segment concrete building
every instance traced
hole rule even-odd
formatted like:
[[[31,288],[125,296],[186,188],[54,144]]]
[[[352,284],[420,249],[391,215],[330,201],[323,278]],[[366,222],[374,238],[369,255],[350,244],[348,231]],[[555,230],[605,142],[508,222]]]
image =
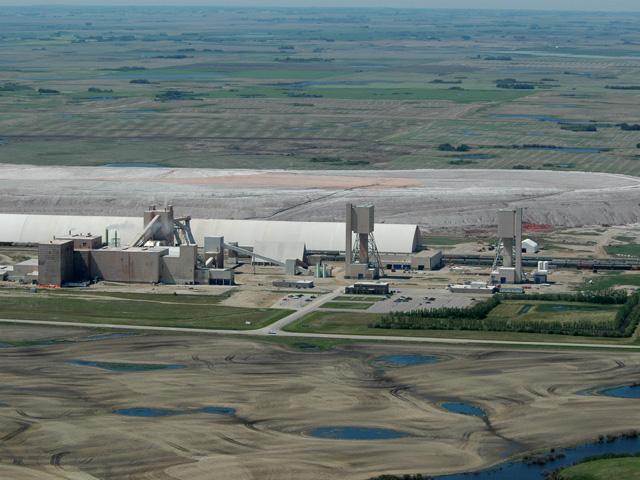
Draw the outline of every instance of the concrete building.
[[[473,282],[466,282],[463,284],[453,284],[448,286],[449,291],[456,293],[483,294],[493,294],[496,290],[496,286],[490,286],[483,282],[471,281]]]
[[[234,270],[227,268],[228,269],[221,268],[223,269],[208,269],[208,280],[199,283],[207,283],[213,285],[234,285]]]
[[[161,258],[169,253],[168,247],[130,247],[106,248],[91,251],[91,276],[105,281],[129,283],[159,283],[161,276]]]
[[[66,283],[74,280],[74,240],[60,240],[56,239],[47,243],[39,244],[38,251],[37,269],[38,275],[37,280],[39,284],[51,286],[61,286]],[[15,272],[19,264],[13,267]]]
[[[273,287],[284,288],[307,289],[314,288],[314,282],[311,280],[277,280],[272,282]]]
[[[67,241],[68,240],[73,242],[74,251],[85,249],[94,249],[101,248],[103,245],[102,236],[98,235],[93,235],[90,233],[86,234],[79,234],[59,235],[54,238],[57,240]]]
[[[197,261],[197,245],[182,245],[180,246],[168,247],[168,254],[161,256],[160,275],[160,282],[168,284],[192,284],[195,280],[195,272]]]
[[[382,265],[385,269],[393,271],[407,271],[411,270],[416,271],[427,271],[440,269],[444,264],[442,251],[426,250],[412,254],[380,254]]]
[[[390,284],[386,282],[372,282],[357,282],[352,285],[345,287],[345,294],[368,295],[386,295],[390,293]]]

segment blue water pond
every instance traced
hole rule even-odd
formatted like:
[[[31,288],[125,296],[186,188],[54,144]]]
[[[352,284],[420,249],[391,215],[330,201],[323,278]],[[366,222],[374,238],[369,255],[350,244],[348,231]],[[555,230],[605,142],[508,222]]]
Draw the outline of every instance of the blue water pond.
[[[102,362],[99,361],[72,360],[67,362],[74,365],[94,367],[117,372],[140,372],[145,371],[168,370],[185,368],[185,365],[175,364],[157,364],[135,363]]]
[[[607,396],[621,398],[640,398],[640,385],[628,385],[624,386],[620,386],[612,388],[608,388],[600,391],[599,394]]]
[[[635,438],[620,438],[614,441],[583,444],[576,447],[556,450],[550,460],[543,464],[527,463],[520,461],[509,461],[487,469],[468,473],[437,476],[432,477],[436,480],[466,480],[471,478],[475,480],[545,480],[545,472],[569,466],[583,461],[589,457],[607,454],[631,454],[640,453],[640,438]]]
[[[85,338],[84,341],[97,341],[115,339],[119,338],[123,338],[131,336],[136,335],[135,333],[122,332],[120,333],[112,333],[92,335]]]
[[[498,119],[521,119],[538,121],[543,122],[557,123],[578,124],[587,123],[583,120],[566,119],[549,115],[527,114],[495,114],[491,117]]]
[[[441,407],[450,412],[455,413],[472,416],[481,417],[481,418],[486,417],[486,412],[478,407],[466,403],[460,402],[446,402],[441,404]]]
[[[387,355],[378,357],[373,361],[376,363],[391,367],[400,367],[430,364],[434,364],[439,362],[440,358],[436,356],[415,354],[399,354],[397,355]]]
[[[579,395],[598,395],[619,398],[626,398],[631,399],[636,398],[640,398],[640,384],[635,384],[631,385],[625,385],[613,387],[599,388],[588,389],[578,392]]]
[[[326,439],[347,440],[386,440],[402,438],[410,436],[408,433],[400,431],[389,429],[373,427],[345,426],[332,426],[328,427],[321,427],[310,430],[309,435],[313,437]]]
[[[232,416],[236,414],[236,410],[230,407],[224,407],[211,406],[194,409],[179,410],[162,408],[137,407],[117,409],[112,412],[115,414],[124,416],[135,417],[151,418],[201,413],[208,414]]]

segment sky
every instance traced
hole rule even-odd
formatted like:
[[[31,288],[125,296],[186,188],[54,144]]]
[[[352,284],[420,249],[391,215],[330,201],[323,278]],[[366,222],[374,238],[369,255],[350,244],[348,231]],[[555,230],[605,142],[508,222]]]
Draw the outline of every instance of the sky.
[[[308,6],[312,7],[333,6],[356,7],[410,7],[433,8],[473,8],[506,9],[552,10],[632,11],[640,12],[640,0],[391,0],[241,0],[92,0],[0,0],[0,5],[57,5],[61,4],[78,5],[216,5],[243,6],[294,6],[301,7]]]

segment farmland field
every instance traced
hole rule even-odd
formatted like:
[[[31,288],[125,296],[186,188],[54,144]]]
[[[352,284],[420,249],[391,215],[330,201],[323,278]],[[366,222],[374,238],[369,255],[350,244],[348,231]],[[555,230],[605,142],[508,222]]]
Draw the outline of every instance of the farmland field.
[[[640,91],[635,88],[640,68],[640,29],[637,14],[574,14],[569,21],[559,13],[508,14],[494,12],[358,9],[255,9],[190,7],[116,8],[7,7],[0,14],[0,162],[45,165],[92,165],[133,164],[175,167],[337,169],[489,168],[599,171],[640,175],[640,156],[637,106]]]

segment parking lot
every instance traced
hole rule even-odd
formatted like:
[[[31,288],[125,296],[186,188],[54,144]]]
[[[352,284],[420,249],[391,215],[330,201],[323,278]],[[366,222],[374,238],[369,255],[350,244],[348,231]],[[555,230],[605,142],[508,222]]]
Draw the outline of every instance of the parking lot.
[[[392,296],[376,303],[366,311],[373,313],[386,313],[394,311],[407,311],[426,308],[455,307],[466,307],[472,304],[475,299],[482,299],[483,295],[452,293],[445,289],[427,289],[399,288],[393,290],[394,292]]]

